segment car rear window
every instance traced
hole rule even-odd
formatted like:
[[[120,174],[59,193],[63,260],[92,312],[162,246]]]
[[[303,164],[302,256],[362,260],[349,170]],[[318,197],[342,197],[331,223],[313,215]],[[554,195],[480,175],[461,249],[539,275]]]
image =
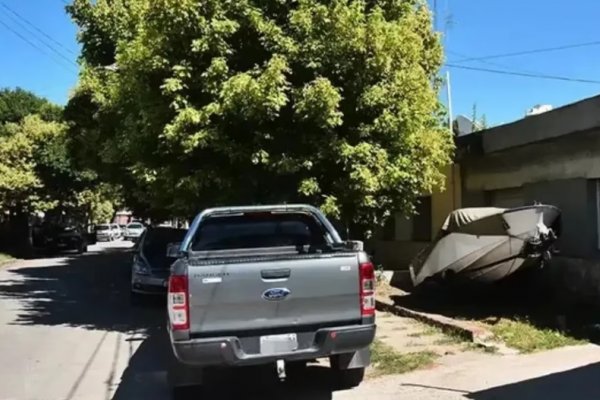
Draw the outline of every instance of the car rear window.
[[[176,243],[182,241],[187,231],[182,229],[168,228],[156,228],[148,231],[145,236],[143,242],[143,250],[146,255],[154,256],[166,254],[167,245],[171,243]]]
[[[140,224],[133,223],[126,226],[128,227],[126,228],[131,229],[141,229],[144,227]]]
[[[326,244],[326,229],[311,215],[303,213],[248,213],[243,215],[223,216],[213,216],[202,222],[197,231],[192,244],[192,251],[198,251],[258,248],[290,246],[318,246]]]
[[[107,225],[98,225],[96,228],[97,231],[105,231],[110,229],[111,228]]]

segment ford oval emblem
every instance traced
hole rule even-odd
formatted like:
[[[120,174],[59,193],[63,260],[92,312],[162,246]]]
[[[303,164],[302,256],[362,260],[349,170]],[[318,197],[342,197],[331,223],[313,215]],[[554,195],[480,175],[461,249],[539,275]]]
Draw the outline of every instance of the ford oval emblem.
[[[269,301],[276,301],[283,300],[291,293],[289,289],[285,288],[272,288],[267,290],[262,294],[262,298]]]

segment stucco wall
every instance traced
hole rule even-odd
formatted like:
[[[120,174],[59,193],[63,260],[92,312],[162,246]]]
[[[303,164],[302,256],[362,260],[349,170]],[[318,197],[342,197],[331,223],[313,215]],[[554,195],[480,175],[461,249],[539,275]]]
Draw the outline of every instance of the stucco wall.
[[[484,136],[483,143],[483,148],[486,153],[501,151],[506,149],[542,141],[570,134],[574,132],[590,130],[600,126],[600,96],[596,96],[541,114],[524,118],[516,122],[489,129]]]
[[[586,132],[576,133],[553,140],[511,149],[478,157],[473,157],[462,161],[461,166],[463,174],[463,187],[465,192],[474,192],[521,186],[525,184],[543,181],[577,178],[600,178],[600,128]]]
[[[414,219],[403,216],[399,214],[395,216],[395,240],[390,240],[386,241],[382,240],[373,241],[369,246],[375,251],[374,260],[388,270],[406,270],[412,260],[420,250],[429,244],[429,242],[419,242],[411,240],[414,227],[413,228]],[[454,164],[446,167],[443,171],[445,178],[445,189],[436,191],[431,194],[431,235],[432,239],[436,235],[449,213],[455,209],[460,208],[462,203],[462,197],[460,165]]]
[[[456,209],[461,207],[462,202],[461,189],[461,183],[460,166],[457,164],[446,166],[443,172],[446,178],[445,181],[445,190],[441,191],[437,191],[432,194],[432,199],[431,203],[432,209],[432,224],[431,228],[432,236],[433,238],[442,225],[449,213]]]
[[[463,160],[461,167],[463,175],[464,206],[485,206],[494,192],[514,188],[521,188],[524,204],[531,204],[535,201],[556,205],[563,211],[563,230],[559,243],[560,249],[566,256],[595,258],[599,256],[598,244],[595,179],[600,179],[600,129],[584,132],[580,132],[552,140]]]
[[[537,201],[558,206],[562,211],[562,232],[557,245],[563,256],[580,257],[595,257],[598,252],[596,243],[597,233],[597,224],[595,206],[595,186],[583,178],[570,179],[541,182],[525,185],[524,190],[525,197],[529,203]]]

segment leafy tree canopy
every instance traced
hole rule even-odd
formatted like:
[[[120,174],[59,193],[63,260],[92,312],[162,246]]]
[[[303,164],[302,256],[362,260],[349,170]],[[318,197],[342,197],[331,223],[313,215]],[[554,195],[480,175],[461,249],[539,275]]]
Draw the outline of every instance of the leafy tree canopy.
[[[93,220],[99,219],[105,221],[113,216],[115,201],[119,198],[118,193],[107,185],[99,185],[97,175],[93,171],[80,168],[73,162],[71,142],[66,125],[62,120],[62,108],[30,92],[18,88],[0,90],[0,210],[16,212],[58,211],[83,212]]]
[[[31,114],[39,114],[42,119],[49,121],[60,121],[62,111],[61,107],[54,104],[45,99],[38,96],[31,92],[18,88],[13,89],[5,88],[0,90],[0,123],[12,122],[15,123],[19,122],[25,117]]]
[[[44,185],[37,168],[44,163],[40,156],[46,154],[46,144],[55,142],[63,138],[65,130],[62,124],[55,122],[46,122],[36,115],[29,115],[17,123],[10,122],[0,126],[0,209],[11,209],[18,208],[32,211],[39,210],[45,210],[56,206],[56,200],[44,192]]]
[[[83,68],[78,88],[66,109],[79,157],[103,177],[125,186],[127,202],[147,214],[190,215],[206,205],[303,201],[317,204],[330,215],[365,227],[380,224],[394,211],[411,211],[416,197],[442,184],[441,168],[451,161],[452,137],[439,123],[441,108],[437,98],[437,74],[443,59],[439,37],[433,32],[430,13],[424,1],[408,0],[94,0],[76,0],[67,8],[80,29]]]

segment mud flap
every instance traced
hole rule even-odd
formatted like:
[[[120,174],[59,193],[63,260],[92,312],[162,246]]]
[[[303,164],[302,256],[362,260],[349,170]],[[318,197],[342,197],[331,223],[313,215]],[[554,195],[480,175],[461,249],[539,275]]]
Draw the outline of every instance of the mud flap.
[[[178,361],[174,354],[170,351],[167,373],[167,382],[170,387],[173,388],[188,386],[202,385],[204,381],[205,370],[200,367],[189,366]]]
[[[335,356],[332,356],[330,361],[332,368],[340,370],[363,368],[367,367],[370,363],[371,355],[370,348],[366,347],[355,352],[351,353],[340,354]]]

